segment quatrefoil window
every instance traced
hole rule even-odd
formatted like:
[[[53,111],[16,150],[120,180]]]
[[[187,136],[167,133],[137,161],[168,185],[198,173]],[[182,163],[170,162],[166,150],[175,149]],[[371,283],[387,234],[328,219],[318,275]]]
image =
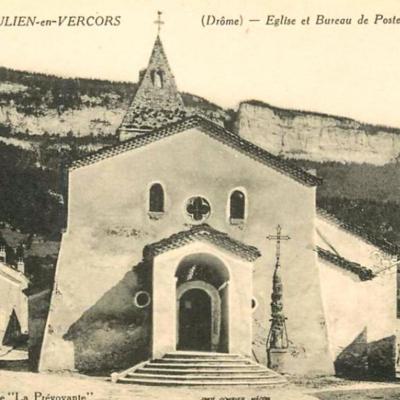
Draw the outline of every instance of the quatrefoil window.
[[[206,220],[209,216],[211,212],[211,208],[209,202],[205,198],[198,196],[189,199],[186,206],[186,211],[192,220],[196,222],[200,222]]]

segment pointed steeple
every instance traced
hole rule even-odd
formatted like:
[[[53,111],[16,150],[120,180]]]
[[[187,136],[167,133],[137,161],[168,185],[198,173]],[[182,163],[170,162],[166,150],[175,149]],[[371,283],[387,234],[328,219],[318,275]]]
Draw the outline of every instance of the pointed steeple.
[[[186,115],[183,102],[176,85],[174,76],[170,68],[159,34],[158,34],[155,41],[147,68],[139,74],[139,81],[136,93],[119,129],[120,139],[125,140],[129,138],[161,126],[167,123],[177,121]],[[157,22],[159,29],[162,23],[159,11],[159,18]]]
[[[157,35],[147,68],[140,80],[138,89],[136,93],[130,108],[137,106],[148,106],[154,109],[169,109],[171,110],[183,108],[183,102],[177,88],[174,77],[170,68],[160,37]],[[129,113],[128,110],[127,118]]]

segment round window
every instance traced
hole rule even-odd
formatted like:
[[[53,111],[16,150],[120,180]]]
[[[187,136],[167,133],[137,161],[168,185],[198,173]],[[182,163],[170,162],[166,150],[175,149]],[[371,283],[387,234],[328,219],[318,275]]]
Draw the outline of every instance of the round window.
[[[137,292],[134,298],[134,303],[138,308],[142,308],[146,307],[150,304],[151,300],[150,294],[148,292],[144,291],[141,291]]]
[[[211,212],[211,208],[209,202],[205,198],[200,196],[192,197],[187,201],[186,208],[186,212],[193,221],[197,222],[201,222],[207,219]]]
[[[253,311],[257,308],[258,304],[257,300],[255,300],[257,299],[253,297],[251,301],[251,307]]]

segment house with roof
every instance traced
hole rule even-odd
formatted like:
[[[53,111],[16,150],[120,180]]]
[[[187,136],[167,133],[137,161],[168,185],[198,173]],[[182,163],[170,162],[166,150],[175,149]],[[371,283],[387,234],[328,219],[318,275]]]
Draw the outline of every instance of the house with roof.
[[[28,301],[24,291],[28,286],[29,280],[25,274],[25,265],[22,257],[19,257],[15,260],[8,260],[7,257],[8,252],[6,243],[0,236],[0,352],[0,360],[15,348],[20,346],[27,337],[28,331]]]
[[[93,373],[113,373],[113,381],[154,384],[275,384],[285,382],[284,374],[315,376],[335,374],[362,377],[394,377],[396,353],[396,274],[390,266],[399,251],[393,245],[382,246],[345,226],[316,208],[316,188],[323,183],[316,175],[301,169],[287,160],[265,150],[203,116],[190,114],[185,110],[159,35],[157,36],[147,68],[140,75],[140,84],[119,130],[120,143],[76,160],[69,165],[66,194],[68,215],[57,264],[53,291],[40,354],[39,371],[75,370]]]

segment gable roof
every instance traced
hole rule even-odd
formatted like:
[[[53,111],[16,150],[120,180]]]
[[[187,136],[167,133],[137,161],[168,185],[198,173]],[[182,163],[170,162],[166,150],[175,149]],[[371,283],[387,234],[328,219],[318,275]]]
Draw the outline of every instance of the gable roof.
[[[382,238],[379,238],[370,233],[360,227],[350,224],[338,219],[337,217],[331,214],[327,211],[321,208],[317,208],[317,215],[322,218],[329,223],[339,227],[362,240],[374,246],[378,247],[385,252],[391,255],[395,256],[400,257],[400,246],[390,242]]]
[[[95,163],[100,161],[149,144],[192,128],[197,128],[207,135],[220,142],[263,164],[268,166],[281,173],[288,176],[301,183],[307,186],[315,186],[321,183],[322,179],[315,176],[303,170],[287,160],[272,154],[265,150],[201,116],[195,115],[177,122],[163,126],[163,127],[133,138],[117,145],[101,149],[80,159],[73,161],[68,168],[71,170]]]
[[[328,250],[320,248],[321,247],[317,246],[317,250],[318,256],[322,259],[342,268],[357,275],[361,281],[372,280],[376,275],[370,268],[363,266],[358,263],[348,260],[343,257],[332,252]]]
[[[262,255],[256,247],[247,245],[230,237],[226,234],[211,227],[207,224],[202,224],[200,225],[193,226],[188,230],[179,232],[157,242],[145,246],[143,253],[144,259],[156,256],[163,253],[186,245],[198,241],[210,243],[227,251],[247,261],[254,261]]]
[[[21,272],[16,269],[16,267],[12,266],[12,265],[1,262],[0,263],[0,276],[16,284],[24,284],[28,285],[29,281],[28,277]]]

